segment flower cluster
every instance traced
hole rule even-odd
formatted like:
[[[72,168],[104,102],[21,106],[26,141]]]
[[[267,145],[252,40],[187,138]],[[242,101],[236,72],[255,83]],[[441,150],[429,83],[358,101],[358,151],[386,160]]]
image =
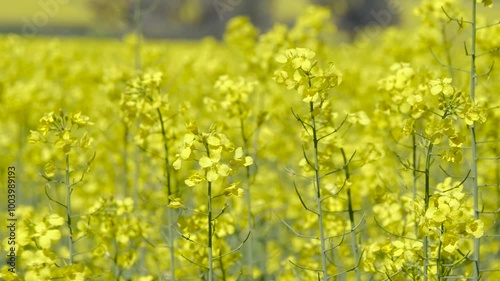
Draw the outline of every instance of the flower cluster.
[[[237,79],[231,79],[227,74],[219,77],[214,86],[215,90],[224,98],[220,104],[224,110],[228,113],[229,117],[236,117],[243,120],[249,117],[250,111],[249,98],[254,91],[257,84],[256,82],[239,76]],[[216,103],[212,98],[210,103]]]
[[[416,209],[420,216],[419,228],[423,234],[441,241],[443,250],[451,254],[455,252],[459,247],[464,238],[480,238],[484,233],[484,223],[480,220],[474,218],[470,202],[466,197],[460,182],[452,182],[452,179],[448,177],[442,182],[437,185],[437,189],[432,196],[428,209],[424,211],[423,206],[419,204],[416,205]]]
[[[322,102],[326,100],[330,89],[340,84],[342,80],[342,73],[337,69],[333,63],[330,63],[326,69],[319,68],[317,60],[315,60],[316,53],[310,49],[298,48],[285,50],[285,52],[276,56],[276,61],[283,64],[282,68],[275,71],[273,79],[279,84],[284,84],[289,90],[294,89],[301,95],[303,101],[307,103],[312,102]]]
[[[74,132],[85,127],[93,124],[89,119],[89,117],[84,115],[79,111],[66,115],[61,109],[58,114],[54,114],[54,112],[46,113],[40,120],[41,124],[36,131],[32,131],[27,140],[31,143],[51,143],[56,148],[61,149],[67,155],[75,147],[86,149],[90,147],[93,141],[85,131],[80,137]]]
[[[135,121],[140,120],[136,141],[139,144],[144,144],[148,136],[159,130],[160,122],[165,120],[160,121],[158,115],[159,113],[164,115],[170,113],[170,104],[168,100],[168,95],[162,92],[163,72],[148,72],[129,81],[126,91],[122,95],[120,102],[121,110],[125,122],[129,126]]]
[[[195,170],[191,171],[190,176],[185,180],[185,184],[189,186],[194,186],[204,182],[212,182],[222,185],[224,195],[228,196],[233,195],[242,195],[244,191],[237,187],[238,182],[228,183],[229,177],[237,172],[239,167],[252,165],[253,161],[252,157],[244,155],[241,147],[235,147],[233,143],[223,134],[216,131],[216,126],[212,126],[208,133],[200,132],[194,122],[190,122],[188,125],[189,132],[184,137],[184,144],[179,154],[176,155],[176,159],[173,163],[174,169],[179,170],[183,162],[189,160],[194,160],[198,165],[201,170]]]

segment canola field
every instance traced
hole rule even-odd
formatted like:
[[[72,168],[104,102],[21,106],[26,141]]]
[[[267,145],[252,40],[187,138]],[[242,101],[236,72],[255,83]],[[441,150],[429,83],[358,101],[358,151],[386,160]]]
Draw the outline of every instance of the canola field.
[[[198,41],[144,41],[139,34],[130,34],[121,40],[101,39],[24,37],[20,35],[0,35],[0,143],[2,175],[1,218],[2,263],[0,280],[131,280],[135,281],[176,280],[500,280],[500,225],[497,221],[500,210],[500,73],[497,66],[500,54],[500,20],[496,1],[470,1],[466,6],[450,0],[424,0],[414,7],[414,27],[367,27],[353,43],[335,41],[338,32],[326,8],[311,5],[291,27],[279,23],[266,32],[258,31],[246,17],[234,17],[228,24],[222,42],[209,37]]]

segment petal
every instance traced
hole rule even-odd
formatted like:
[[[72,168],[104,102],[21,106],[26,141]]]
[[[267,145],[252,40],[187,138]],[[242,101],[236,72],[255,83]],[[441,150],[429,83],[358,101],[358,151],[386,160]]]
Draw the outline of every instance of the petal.
[[[200,167],[205,168],[211,167],[212,165],[213,164],[211,159],[206,156],[202,156],[199,161],[199,163]]]

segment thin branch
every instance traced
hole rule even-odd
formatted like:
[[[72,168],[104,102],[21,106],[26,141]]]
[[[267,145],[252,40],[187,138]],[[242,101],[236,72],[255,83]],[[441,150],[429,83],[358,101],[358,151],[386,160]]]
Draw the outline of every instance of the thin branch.
[[[463,180],[456,186],[451,188],[444,191],[442,192],[448,192],[457,188],[463,185],[467,179],[468,179],[471,172],[471,170],[470,168],[467,174]]]
[[[316,272],[320,273],[324,270],[319,269],[315,269],[303,266],[295,263],[290,260],[289,261],[290,263],[296,267],[299,268],[303,270]]]
[[[483,211],[480,213],[487,214],[496,214],[500,213],[500,208],[495,211]]]
[[[429,48],[430,51],[436,61],[443,67],[449,68],[449,69],[466,73],[468,73],[470,72],[464,69],[454,67],[450,65],[448,65],[442,62],[437,56],[432,49],[433,48]]]
[[[295,181],[293,181],[293,183],[296,193],[298,196],[300,201],[305,209],[315,214],[315,215],[319,215],[318,214],[317,212],[313,210],[308,207],[307,206],[302,198],[302,197],[296,185]]]
[[[488,71],[484,73],[480,74],[477,74],[476,77],[478,77],[489,76],[493,70],[495,63],[495,61],[492,61],[492,63]]]
[[[192,239],[188,236],[186,236],[176,229],[174,228],[175,231],[183,238],[188,241],[201,246],[206,247],[206,245],[196,241]]]
[[[476,144],[490,143],[499,142],[500,142],[500,139],[496,139],[494,140],[489,140],[481,141],[477,141]]]
[[[358,260],[356,265],[353,267],[343,272],[338,273],[334,275],[328,277],[328,280],[338,276],[343,275],[349,272],[356,270],[357,267],[358,269],[360,262],[361,264],[362,255],[363,257],[364,250],[363,250]]]
[[[365,218],[365,214],[364,213],[362,217],[356,226],[350,230],[346,232],[345,229],[345,225],[344,227],[344,231],[342,235],[336,235],[328,237],[327,239],[337,238],[341,236],[343,241],[345,235],[350,234],[352,232],[357,230],[362,222],[363,222]]]
[[[452,175],[447,171],[440,165],[438,166],[446,176],[453,178],[461,178],[464,176],[456,176]]]
[[[472,22],[463,20],[463,18],[461,19],[459,19],[452,17],[448,14],[443,6],[441,6],[442,9],[446,16],[448,17],[449,21],[450,22],[454,21],[455,23],[456,21],[460,28],[463,28],[463,23],[472,24]]]
[[[302,145],[302,147],[303,155],[307,163],[310,167],[314,169],[314,165],[310,162],[306,153],[304,145]]]
[[[241,249],[241,248],[249,238],[251,233],[251,231],[250,230],[247,234],[247,235],[243,241],[241,242],[239,246],[232,250],[227,253],[222,254],[218,255],[220,256],[214,257],[214,260],[230,255],[236,252]]]
[[[398,237],[404,239],[406,239],[414,241],[419,241],[421,240],[417,239],[406,237],[405,236],[393,233],[386,229],[382,226],[380,224],[374,216],[374,220],[379,227],[385,232],[391,235],[392,236]]]
[[[343,235],[330,236],[332,237],[327,238],[327,240],[329,240],[333,237],[341,237],[341,239],[336,245],[329,247],[331,248],[325,249],[325,253],[333,250],[340,246],[344,241],[345,239],[346,234],[350,233],[349,232],[345,232],[345,224],[344,226],[344,230],[342,234]],[[331,260],[329,261],[333,263]]]
[[[300,116],[298,116],[294,111],[292,107],[291,109],[292,113],[295,118],[301,123],[305,131],[309,134],[310,134],[307,128],[305,127],[307,126],[312,129],[311,125],[301,119]]]
[[[214,221],[222,215],[225,211],[229,205],[226,203],[222,209],[220,213],[213,218],[212,217],[212,221]]]
[[[495,23],[494,23],[479,27],[476,28],[476,30],[479,30],[491,27],[498,25],[500,25],[500,21]]]
[[[498,51],[500,51],[500,47],[496,47],[496,48],[490,50],[484,53],[483,53],[476,55],[476,57],[480,57],[486,55],[494,53]]]
[[[495,156],[497,157],[478,157],[477,160],[488,160],[495,161],[500,159],[500,156]]]
[[[329,172],[321,176],[322,177],[328,176],[328,175],[332,174],[345,170],[345,169],[351,162],[355,155],[357,151],[356,149],[354,152],[346,163],[339,168]]]
[[[308,236],[300,234],[297,232],[285,221],[273,210],[274,214],[280,219],[285,226],[297,236],[301,238],[310,239],[318,239],[317,237],[313,236]]]
[[[313,181],[313,179],[303,175],[301,175],[294,171],[290,168],[288,168],[282,163],[281,163],[283,167],[289,174],[300,177],[306,179],[310,181]]]
[[[66,209],[67,209],[67,206],[60,202],[52,198],[48,193],[47,189],[47,185],[45,185],[44,192],[45,190],[45,194],[49,200],[61,206]]]
[[[188,258],[182,254],[180,254],[181,256],[189,262],[200,267],[208,270],[209,269],[208,267],[198,263]]]
[[[323,136],[318,138],[318,142],[327,137],[337,132],[342,128],[348,117],[348,113],[346,116],[338,127],[331,132]]]

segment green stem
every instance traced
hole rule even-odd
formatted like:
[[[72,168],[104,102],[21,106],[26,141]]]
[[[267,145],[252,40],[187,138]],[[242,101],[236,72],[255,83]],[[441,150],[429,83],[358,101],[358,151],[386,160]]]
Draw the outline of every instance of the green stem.
[[[437,277],[438,281],[441,281],[442,277],[442,267],[441,256],[442,242],[440,238],[439,241],[437,253],[437,260],[436,264],[437,268]],[[444,226],[445,225],[441,224],[440,232],[440,236],[444,234]]]
[[[250,166],[246,166],[246,179],[245,177],[246,184],[246,189],[245,198],[247,206],[247,219],[249,231],[253,231],[253,221],[252,208],[251,191],[250,187],[251,187],[250,177],[251,175]],[[248,266],[249,274],[250,278],[253,278],[253,239],[251,235],[247,241],[247,246]],[[243,141],[244,145],[244,151],[245,155],[248,155],[248,140],[245,133],[245,129],[244,122],[242,118],[240,118],[240,128]],[[240,114],[242,113],[241,106],[240,107]]]
[[[432,142],[431,142],[428,147],[427,154],[426,153],[425,175],[425,191],[424,200],[425,204],[424,215],[427,210],[428,210],[430,198],[430,167],[431,157],[433,146]],[[423,239],[424,261],[424,281],[428,281],[428,270],[429,264],[428,247],[429,240],[428,242],[428,237],[426,234]]]
[[[352,250],[354,261],[354,265],[357,265],[359,258],[359,253],[357,239],[355,229],[355,222],[354,213],[352,205],[351,189],[349,185],[347,189],[348,203],[348,208],[349,218],[351,226],[350,233],[352,244]],[[343,148],[341,148],[343,158],[345,167],[344,169],[347,182],[350,178],[350,174],[348,165],[348,161],[346,157],[345,152]],[[357,281],[361,281],[361,273],[358,267],[355,267],[356,279]]]
[[[172,196],[171,183],[171,167],[169,157],[169,153],[168,140],[164,123],[163,117],[160,109],[158,107],[157,112],[159,118],[161,129],[163,144],[164,151],[165,155],[165,169],[167,180],[167,193],[170,198],[171,194]],[[168,199],[168,203],[170,203],[171,199],[169,198]]]
[[[311,124],[313,133],[314,155],[314,168],[315,172],[316,194],[316,199],[320,239],[321,255],[321,259],[323,278],[324,281],[328,281],[328,275],[327,264],[326,251],[324,229],[323,221],[322,206],[321,189],[320,180],[319,157],[318,144],[319,142],[317,134],[316,122],[315,117],[313,113],[314,109],[314,105],[312,101],[310,103]]]
[[[209,271],[208,280],[211,281],[213,280],[213,260],[212,239],[213,235],[212,222],[212,199],[211,195],[212,191],[212,183],[208,181],[208,194],[207,198],[208,202],[208,263]]]
[[[207,199],[208,209],[208,243],[208,266],[209,270],[208,275],[208,281],[212,281],[213,279],[213,237],[212,216],[212,183],[209,181],[207,181],[208,185]],[[210,157],[210,153],[209,149],[208,144],[205,143],[205,147],[207,151],[207,156]]]
[[[127,198],[130,194],[129,175],[128,161],[129,157],[128,149],[129,145],[128,138],[129,140],[129,127],[124,123],[124,127],[125,129],[123,137],[124,144],[123,151],[123,179],[124,183],[125,195]]]
[[[169,151],[168,140],[165,127],[162,112],[158,107],[157,112],[160,123],[164,150],[165,156],[165,169],[167,180],[167,191],[168,197],[167,201],[169,205],[171,202],[172,189],[171,188],[171,171],[172,173],[169,157]],[[174,227],[173,218],[173,211],[171,208],[167,208],[168,222],[169,223],[168,230],[170,261],[170,275],[173,281],[175,279],[175,248],[173,228]]]
[[[417,172],[418,168],[417,149],[417,143],[415,131],[412,135],[413,149],[413,198],[414,202],[416,202],[417,198]],[[414,220],[414,231],[415,237],[418,237],[418,225],[416,220]]]
[[[479,219],[479,200],[477,162],[477,145],[476,138],[475,125],[474,123],[470,126],[471,144],[471,166],[472,188],[473,196],[474,216],[475,220]],[[473,103],[475,102],[475,89],[477,81],[476,68],[475,59],[476,61],[476,33],[477,29],[476,25],[477,7],[476,0],[471,0],[472,6],[472,30],[471,47],[470,86],[470,96]],[[480,238],[474,238],[474,249],[472,258],[473,264],[473,280],[478,281],[480,278],[479,274],[480,254]]]
[[[72,218],[72,214],[71,199],[72,189],[70,181],[70,172],[69,159],[69,155],[70,154],[66,153],[65,158],[65,175],[66,195],[66,199],[67,221],[67,225],[69,232],[68,237],[69,259],[69,264],[73,264],[74,249],[73,248],[73,243]]]
[[[119,253],[118,244],[115,238],[113,241],[113,242],[115,249],[115,253],[113,258],[114,264],[114,270],[115,280],[118,281],[120,280],[121,276],[121,271],[120,267],[118,263],[118,257]]]

